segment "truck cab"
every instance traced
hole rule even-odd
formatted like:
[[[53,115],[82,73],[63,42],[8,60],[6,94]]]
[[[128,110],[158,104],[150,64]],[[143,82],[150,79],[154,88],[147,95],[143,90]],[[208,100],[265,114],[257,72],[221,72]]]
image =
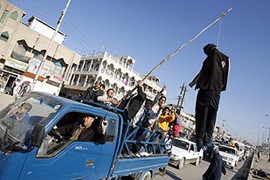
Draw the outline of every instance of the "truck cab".
[[[138,177],[147,175],[152,177],[156,173],[158,169],[166,167],[168,163],[168,156],[167,152],[151,157],[122,157],[123,148],[129,143],[136,143],[136,140],[129,140],[130,135],[128,130],[130,124],[127,120],[123,119],[123,113],[121,110],[109,107],[96,105],[97,107],[44,93],[36,92],[31,92],[20,99],[10,104],[0,112],[0,179],[88,179],[115,178],[132,174]],[[106,139],[104,143],[75,140],[66,139],[60,132],[61,127],[65,127],[77,122],[80,123],[84,116],[96,117],[93,123],[94,128],[98,129],[102,120],[105,118],[108,123],[106,131]],[[26,113],[24,117],[20,115],[22,107],[27,103],[31,104],[31,108]],[[154,145],[154,142],[145,142],[149,145]],[[160,145],[165,147],[165,141],[164,144],[158,144]]]

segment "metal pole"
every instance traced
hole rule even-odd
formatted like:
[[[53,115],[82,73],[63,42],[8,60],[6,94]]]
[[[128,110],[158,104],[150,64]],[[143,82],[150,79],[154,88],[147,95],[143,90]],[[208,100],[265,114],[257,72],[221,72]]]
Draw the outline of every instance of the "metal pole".
[[[180,101],[183,97],[182,96],[184,88],[184,83],[181,87],[181,91],[178,97],[177,107],[179,107],[180,103]],[[180,108],[181,108],[181,107],[180,106]]]
[[[202,30],[191,39],[187,42],[183,44],[165,58],[150,71],[149,71],[147,75],[142,78],[142,82],[143,82],[158,68],[164,63],[170,59],[174,56],[183,48],[192,42],[196,39],[208,29],[218,21],[222,18],[229,12],[233,9],[231,8],[230,8],[225,11],[215,20]],[[130,94],[135,90],[137,86],[136,86],[127,94]],[[121,99],[116,107],[118,107],[122,101],[122,99]]]
[[[38,68],[38,70],[33,81],[32,88],[33,89],[34,89],[36,84],[38,80],[39,75],[46,60],[46,57],[56,36],[60,27],[62,21],[66,13],[68,7],[71,1],[72,0],[68,0],[68,1],[64,10],[63,10],[61,15],[57,23],[57,26],[51,39],[49,43],[47,48],[46,49],[44,56]]]

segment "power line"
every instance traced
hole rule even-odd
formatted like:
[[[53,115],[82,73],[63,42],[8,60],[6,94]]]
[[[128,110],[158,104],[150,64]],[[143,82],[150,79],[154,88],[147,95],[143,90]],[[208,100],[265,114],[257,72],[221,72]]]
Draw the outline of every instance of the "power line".
[[[99,39],[89,32],[89,31],[86,27],[82,25],[77,21],[76,20],[73,16],[69,15],[67,15],[68,19],[70,18],[76,22],[79,26],[80,27],[86,31],[87,31],[90,36],[92,36],[92,38],[94,38],[97,42],[101,44],[101,46],[105,46],[103,45],[107,46],[99,40]],[[80,31],[82,35],[88,39],[89,41],[89,36],[83,35],[85,34],[81,31]],[[111,50],[109,50],[107,51],[114,55],[117,55]],[[74,26],[77,30],[77,26],[74,25]],[[91,44],[93,44],[92,41],[91,42],[90,40]],[[95,47],[97,47],[96,44]]]
[[[78,41],[82,46],[86,46],[90,49],[94,49],[92,48],[95,47],[97,48],[93,43],[91,48],[89,48],[89,44],[84,40],[86,39],[81,38],[81,37],[76,35],[77,33],[73,30],[74,29],[70,27],[67,23],[63,23],[63,25],[67,27],[72,33],[68,34],[71,35],[74,39],[78,40]]]
[[[67,30],[71,30],[74,34],[75,35],[69,34],[66,35],[70,35],[77,40],[81,41],[80,45],[81,44],[87,45],[88,48],[89,46],[89,42],[91,45],[92,46],[96,48],[93,48],[98,50],[101,49],[105,46],[107,47],[107,45],[101,42],[99,39],[89,32],[89,31],[86,27],[79,23],[78,22],[74,17],[68,14],[66,14],[68,20],[69,18],[69,23],[62,23],[64,24],[64,28],[67,27]],[[25,9],[34,14],[38,14],[34,16],[39,16],[45,17],[50,20],[55,21],[59,15],[55,13],[53,14],[48,12],[43,9],[38,8],[34,6],[24,2],[20,0],[15,1],[17,2],[14,2],[14,5],[17,4],[18,7],[22,7],[22,9]],[[58,14],[61,10],[56,8],[56,6],[55,6],[49,2],[43,3],[45,2],[37,0],[36,2],[50,9],[51,9],[55,10],[52,12],[58,12]],[[96,42],[95,44],[89,37],[89,35],[96,41],[101,45],[98,46]],[[113,55],[117,55],[111,50],[106,50]],[[66,24],[71,24],[76,30],[76,32],[68,25]],[[84,37],[79,39],[77,35],[78,33]],[[79,29],[84,29],[82,30],[87,31],[87,35],[83,32]],[[75,24],[72,22],[74,22],[78,25],[73,25]],[[19,1],[21,3],[17,3]],[[40,17],[39,17],[40,19],[42,18]],[[86,39],[87,41],[84,40]]]

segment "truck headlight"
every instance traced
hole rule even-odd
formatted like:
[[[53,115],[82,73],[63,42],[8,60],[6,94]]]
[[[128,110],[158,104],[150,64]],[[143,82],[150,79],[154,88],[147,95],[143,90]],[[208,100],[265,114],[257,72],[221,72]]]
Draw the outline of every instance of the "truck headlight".
[[[233,158],[229,158],[228,161],[233,162]]]
[[[180,160],[180,157],[174,154],[171,154],[170,158],[174,160]]]

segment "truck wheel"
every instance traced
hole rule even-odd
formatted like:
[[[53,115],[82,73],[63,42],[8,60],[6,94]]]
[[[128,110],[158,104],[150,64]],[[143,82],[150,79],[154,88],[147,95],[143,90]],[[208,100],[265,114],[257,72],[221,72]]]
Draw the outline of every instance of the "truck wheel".
[[[195,165],[196,166],[198,166],[200,162],[200,158],[199,156],[196,160]]]
[[[181,159],[180,160],[178,166],[179,171],[182,167],[183,167],[185,163],[185,159],[183,158]]]
[[[151,180],[151,175],[150,171],[145,171],[147,172],[143,172],[140,177],[139,180]]]

